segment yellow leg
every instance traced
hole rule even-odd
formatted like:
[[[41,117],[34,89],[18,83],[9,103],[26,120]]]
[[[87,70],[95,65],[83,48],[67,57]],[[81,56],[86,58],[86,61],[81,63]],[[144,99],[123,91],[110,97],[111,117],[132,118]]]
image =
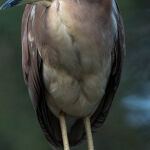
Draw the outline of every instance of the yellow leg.
[[[61,129],[63,142],[64,148],[64,150],[70,150],[69,145],[67,133],[67,129],[65,119],[65,114],[64,113],[60,113],[59,118]]]
[[[86,132],[88,144],[88,150],[94,150],[93,140],[92,135],[91,129],[90,118],[88,116],[84,118],[84,121]]]

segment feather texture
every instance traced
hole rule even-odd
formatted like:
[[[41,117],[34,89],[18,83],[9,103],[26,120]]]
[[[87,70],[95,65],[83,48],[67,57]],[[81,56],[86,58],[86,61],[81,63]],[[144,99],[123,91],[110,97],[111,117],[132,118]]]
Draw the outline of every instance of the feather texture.
[[[35,23],[38,28],[41,24],[43,31],[47,27],[42,24],[45,18],[41,16],[47,12],[47,8],[43,7],[44,6],[27,5],[24,12],[22,23],[22,65],[25,82],[27,84],[30,96],[41,127],[48,141],[53,145],[57,147],[61,147],[63,143],[62,142],[60,127],[58,119],[49,108],[46,100],[47,90],[44,83],[43,76],[43,65],[48,58],[45,57],[49,54],[44,53],[46,52],[41,53],[40,49],[40,45],[35,41],[39,41],[45,47],[50,44],[46,37],[44,37],[45,41],[41,41],[39,37],[42,36],[40,32],[35,34],[39,36],[33,36],[35,31],[32,30],[32,24]],[[114,34],[113,41],[114,41],[111,54],[112,60],[111,70],[105,91],[105,92],[100,102],[95,111],[91,116],[91,123],[93,132],[103,124],[106,118],[112,103],[115,94],[119,84],[121,73],[122,68],[122,64],[125,53],[125,47],[124,30],[122,21],[119,10],[114,0],[111,0],[113,9],[108,11],[112,11],[114,17],[116,21],[113,26],[116,26],[116,34]],[[69,134],[68,132],[70,146],[73,146],[79,143],[84,139],[85,135],[84,126],[82,118],[78,118],[74,123],[71,128]],[[49,55],[52,55],[51,60],[48,60],[52,65],[56,58],[52,57],[56,54],[53,52]],[[33,22],[35,16],[41,17],[41,22]],[[35,13],[35,7],[37,7],[37,11]],[[40,30],[36,29],[37,33]],[[47,33],[43,34],[47,35]],[[108,6],[108,0],[107,1]]]

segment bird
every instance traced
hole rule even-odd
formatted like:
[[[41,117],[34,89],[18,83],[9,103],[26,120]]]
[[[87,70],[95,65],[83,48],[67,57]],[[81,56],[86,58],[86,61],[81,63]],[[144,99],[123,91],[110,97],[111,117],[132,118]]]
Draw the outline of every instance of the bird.
[[[70,147],[80,144],[83,140],[87,138],[88,150],[94,150],[93,134],[102,126],[107,116],[116,92],[120,82],[121,74],[126,51],[124,27],[122,17],[116,0],[7,0],[0,8],[0,10],[20,5],[26,5],[22,19],[22,29],[21,33],[22,41],[22,66],[24,79],[27,86],[32,103],[40,125],[46,138],[53,149],[60,148],[64,148],[64,150],[70,150]]]

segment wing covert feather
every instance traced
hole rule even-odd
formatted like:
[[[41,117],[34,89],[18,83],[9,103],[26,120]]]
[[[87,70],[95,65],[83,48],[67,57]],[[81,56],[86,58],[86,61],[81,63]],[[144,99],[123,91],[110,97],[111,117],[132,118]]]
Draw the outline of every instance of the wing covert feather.
[[[29,40],[28,42],[28,31],[32,30],[31,29],[30,26],[30,22],[29,20],[31,12],[33,5],[27,5],[25,9],[22,21],[22,65],[25,83],[27,84],[30,97],[37,116],[38,120],[47,140],[53,145],[58,146],[62,146],[62,142],[60,128],[58,119],[50,112],[47,106],[45,98],[45,93],[42,76],[42,60],[38,52],[38,48],[37,48],[35,43],[33,41],[32,46],[32,48]],[[34,56],[33,54],[34,52]]]
[[[95,113],[93,115],[91,119],[93,130],[93,131],[97,128],[101,126],[104,122],[106,118],[110,108],[115,94],[119,85],[122,69],[123,62],[125,55],[125,36],[123,23],[117,3],[116,2],[117,8],[117,14],[115,14],[115,16],[117,19],[117,24],[118,30],[117,37],[114,38],[114,54],[113,58],[114,62],[113,63],[111,72],[107,85],[105,93],[101,102]]]

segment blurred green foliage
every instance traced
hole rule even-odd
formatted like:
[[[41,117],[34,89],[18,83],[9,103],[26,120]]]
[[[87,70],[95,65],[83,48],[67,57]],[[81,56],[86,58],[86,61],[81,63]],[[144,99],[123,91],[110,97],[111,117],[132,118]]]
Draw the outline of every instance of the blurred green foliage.
[[[102,128],[100,128],[94,139],[97,150],[150,150],[150,128],[149,124],[143,126],[137,127],[130,126],[126,119],[126,114],[128,111],[122,104],[122,99],[127,96],[133,94],[144,96],[149,89],[145,90],[145,84],[149,82],[150,56],[150,8],[149,1],[133,0],[123,0],[125,1],[118,0],[119,2],[121,12],[124,20],[126,32],[127,54],[125,62],[123,74],[119,90],[118,91],[109,115],[105,123]],[[23,7],[18,7],[10,9],[0,12],[0,150],[50,150],[50,147],[44,137],[36,119],[28,94],[27,89],[24,84],[22,73],[21,64],[21,20],[23,12]],[[74,149],[87,149],[84,144]]]

